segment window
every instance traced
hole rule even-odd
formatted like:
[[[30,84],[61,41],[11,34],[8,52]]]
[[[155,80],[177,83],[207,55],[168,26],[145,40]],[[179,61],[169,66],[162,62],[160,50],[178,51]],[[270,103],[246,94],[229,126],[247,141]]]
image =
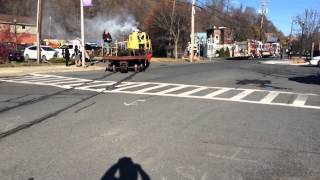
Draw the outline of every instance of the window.
[[[37,50],[37,47],[35,46],[33,46],[28,49],[30,50]]]
[[[49,47],[43,47],[41,48],[45,51],[55,51],[53,48]]]

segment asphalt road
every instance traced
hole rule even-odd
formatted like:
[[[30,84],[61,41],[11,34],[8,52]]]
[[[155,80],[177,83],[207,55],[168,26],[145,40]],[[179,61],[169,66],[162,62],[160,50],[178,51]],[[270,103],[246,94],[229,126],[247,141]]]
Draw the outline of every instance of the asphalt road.
[[[69,179],[110,179],[121,176],[125,179],[135,180],[138,173],[141,179],[168,180],[223,180],[258,179],[275,180],[320,179],[320,81],[318,69],[313,67],[274,65],[265,65],[255,61],[223,61],[195,64],[154,63],[144,72],[136,74],[131,72],[123,74],[100,71],[60,73],[50,74],[35,74],[17,77],[0,77],[0,180],[23,179],[46,180]]]

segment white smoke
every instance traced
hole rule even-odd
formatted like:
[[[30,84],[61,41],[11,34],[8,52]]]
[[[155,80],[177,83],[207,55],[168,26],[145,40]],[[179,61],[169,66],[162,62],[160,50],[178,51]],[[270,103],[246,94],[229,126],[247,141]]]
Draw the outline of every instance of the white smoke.
[[[121,16],[108,17],[101,15],[97,15],[96,17],[89,19],[85,19],[84,25],[85,27],[85,39],[86,41],[95,42],[99,43],[102,42],[102,35],[104,31],[104,30],[110,33],[114,41],[115,40],[122,41],[127,39],[129,33],[138,29],[138,23],[135,18],[131,15]]]

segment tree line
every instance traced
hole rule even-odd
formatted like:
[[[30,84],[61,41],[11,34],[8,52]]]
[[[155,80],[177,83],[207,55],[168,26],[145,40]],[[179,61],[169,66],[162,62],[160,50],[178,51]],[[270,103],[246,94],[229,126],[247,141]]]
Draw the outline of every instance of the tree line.
[[[85,14],[86,18],[93,18],[98,15],[101,15],[110,18],[114,16],[120,16],[124,18],[129,15],[132,15],[138,23],[137,25],[141,31],[148,31],[153,41],[153,49],[155,54],[159,56],[179,56],[185,49],[190,39],[191,6],[190,1],[186,0],[92,0],[94,6],[85,8]],[[205,1],[197,1],[196,12],[196,32],[204,32],[209,28],[223,26],[233,29],[236,42],[251,39],[259,39],[260,31],[260,21],[261,15],[258,14],[256,8],[248,7],[241,5],[233,7],[229,0],[207,0]],[[43,0],[43,24],[44,30],[43,34],[47,34],[49,23],[48,17],[54,19],[54,27],[52,27],[52,34],[58,34],[64,31],[69,35],[75,37],[80,35],[80,12],[79,8],[80,4],[80,0]],[[1,7],[0,13],[29,16],[36,18],[37,0],[0,0]],[[274,26],[272,22],[266,19],[264,24],[263,33],[263,39],[265,39],[264,32],[274,33],[283,38],[283,34]]]

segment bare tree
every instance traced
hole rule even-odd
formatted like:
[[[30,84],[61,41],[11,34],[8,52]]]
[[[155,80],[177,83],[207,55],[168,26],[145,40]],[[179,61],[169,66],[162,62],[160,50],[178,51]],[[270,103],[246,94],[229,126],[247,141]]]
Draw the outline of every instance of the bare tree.
[[[301,37],[303,41],[303,45],[308,49],[311,49],[311,46],[312,42],[319,42],[320,26],[320,11],[316,9],[306,9],[303,14],[297,16],[297,21],[300,27],[298,31],[299,31],[298,34],[299,34],[303,32],[303,36],[302,38],[302,34],[300,35],[300,39]]]
[[[167,2],[169,1],[162,0],[151,12],[146,21],[146,25],[150,31],[155,32],[155,36],[161,36],[160,39],[167,41],[167,46],[172,38],[174,46],[174,56],[177,60],[178,56],[179,46],[183,48],[183,43],[187,42],[181,42],[181,36],[188,36],[189,32],[190,23],[189,9],[190,8],[187,3],[180,4],[176,7],[174,11],[168,11],[168,9],[172,9],[172,2]],[[159,30],[163,32],[159,34]]]

